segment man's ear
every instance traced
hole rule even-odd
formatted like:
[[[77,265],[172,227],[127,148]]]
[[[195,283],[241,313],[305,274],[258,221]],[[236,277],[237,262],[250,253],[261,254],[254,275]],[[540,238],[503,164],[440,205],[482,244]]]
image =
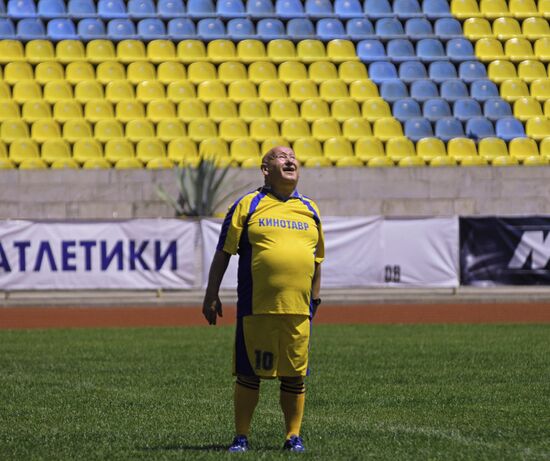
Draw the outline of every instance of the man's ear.
[[[266,164],[262,164],[260,168],[262,173],[264,176],[264,177],[268,175],[269,174],[268,165]]]

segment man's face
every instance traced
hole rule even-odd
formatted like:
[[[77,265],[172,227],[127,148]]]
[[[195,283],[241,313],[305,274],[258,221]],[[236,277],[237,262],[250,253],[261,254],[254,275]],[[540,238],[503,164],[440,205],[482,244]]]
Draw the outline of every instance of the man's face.
[[[279,147],[268,157],[266,165],[262,165],[262,171],[269,184],[276,186],[280,184],[293,184],[295,187],[299,178],[299,163],[293,151],[290,147]]]

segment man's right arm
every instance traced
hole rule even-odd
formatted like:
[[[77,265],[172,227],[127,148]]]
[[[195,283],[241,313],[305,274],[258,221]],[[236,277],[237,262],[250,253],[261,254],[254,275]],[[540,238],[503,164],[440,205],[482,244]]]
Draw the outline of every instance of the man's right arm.
[[[210,325],[215,325],[218,315],[222,318],[222,305],[219,296],[219,291],[222,280],[228,266],[231,255],[223,250],[216,250],[209,272],[208,283],[203,303],[203,314]]]

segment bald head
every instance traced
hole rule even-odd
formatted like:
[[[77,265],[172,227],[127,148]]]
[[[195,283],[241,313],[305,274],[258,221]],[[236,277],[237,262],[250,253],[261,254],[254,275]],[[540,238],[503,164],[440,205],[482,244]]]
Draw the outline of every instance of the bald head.
[[[284,146],[276,146],[269,151],[263,156],[262,161],[261,170],[265,180],[265,184],[270,186],[281,195],[286,196],[290,196],[296,187],[299,177],[299,163],[292,148]]]

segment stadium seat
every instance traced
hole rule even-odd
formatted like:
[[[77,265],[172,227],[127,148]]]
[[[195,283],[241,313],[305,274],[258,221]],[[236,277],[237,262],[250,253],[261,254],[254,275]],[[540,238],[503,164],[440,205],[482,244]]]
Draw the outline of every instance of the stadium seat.
[[[209,118],[217,122],[219,122],[225,119],[238,118],[238,111],[237,106],[235,102],[227,99],[219,99],[209,102],[208,113]]]
[[[429,166],[432,167],[452,167],[457,166],[457,163],[455,159],[446,155],[444,156],[437,156],[429,160]]]
[[[105,159],[113,164],[115,164],[118,160],[126,158],[133,158],[135,155],[134,144],[127,139],[114,139],[108,141],[105,145],[104,151],[104,155]]]
[[[188,80],[193,83],[198,84],[202,82],[208,81],[212,81],[217,79],[217,74],[216,67],[211,63],[198,61],[200,62],[193,62],[188,66],[187,71]]]
[[[156,11],[155,2],[152,0],[129,0],[127,7],[127,11],[129,16],[136,19],[145,18],[151,18],[156,16]]]
[[[423,159],[418,156],[414,155],[410,156],[404,157],[398,160],[397,165],[397,166],[402,167],[421,167],[425,166],[425,163]]]
[[[420,4],[418,0],[394,0],[393,5],[393,11],[398,17],[407,19],[405,18],[417,17],[422,15]]]
[[[94,17],[86,18],[80,20],[77,25],[77,34],[82,40],[87,41],[94,40],[105,39],[107,34],[105,24],[103,21],[98,18]]]
[[[234,61],[237,57],[236,52],[236,48],[233,42],[229,40],[225,39],[216,39],[209,42],[207,46],[207,55],[209,59],[216,64],[220,63],[224,63],[227,61]]]
[[[138,40],[130,39],[124,39],[117,43],[116,49],[117,57],[122,63],[134,65],[136,64],[136,61],[146,61],[147,57],[145,45],[142,41]]]
[[[16,40],[0,40],[0,62],[9,64],[14,62],[25,61],[25,51],[23,45],[20,41]]]
[[[509,153],[510,156],[517,159],[522,164],[526,158],[533,156],[539,156],[539,148],[537,143],[535,139],[529,138],[515,138],[510,141],[508,145]]]
[[[460,163],[464,158],[478,155],[476,144],[473,140],[463,137],[456,137],[449,140],[447,146],[447,150],[448,156],[453,158]]]
[[[392,110],[393,116],[400,121],[403,122],[409,119],[419,117],[422,115],[420,106],[416,100],[411,98],[403,98],[405,99],[400,99],[394,102]]]
[[[6,143],[10,143],[16,139],[25,139],[30,137],[30,134],[28,124],[22,120],[16,119],[11,118],[11,119],[2,120],[0,127],[0,135],[2,140]]]
[[[246,13],[252,17],[261,18],[265,18],[266,16],[270,16],[274,15],[275,11],[274,6],[271,0],[255,0],[253,1],[247,1],[246,6]]]
[[[246,121],[250,122],[255,119],[260,118],[268,118],[268,109],[267,105],[264,101],[260,100],[246,100],[241,102],[239,106],[239,117]]]
[[[362,116],[372,123],[373,122],[380,118],[391,118],[391,112],[389,104],[381,98],[372,98],[365,100],[362,104]]]
[[[460,62],[465,61],[472,60],[476,59],[476,57],[472,43],[468,40],[463,38],[456,38],[449,40],[446,44],[446,56],[453,61]]]
[[[375,24],[375,34],[379,37],[384,40],[388,40],[394,38],[402,38],[406,35],[402,23],[396,18],[392,17],[390,18],[382,18],[377,20]]]
[[[494,82],[499,83],[505,80],[518,78],[517,72],[516,68],[514,64],[508,61],[502,60],[495,60],[497,61],[490,62],[487,70],[489,78]]]
[[[169,20],[167,24],[167,36],[171,37],[174,40],[181,40],[192,39],[196,37],[196,27],[194,22],[189,18],[177,18],[177,17]]]
[[[519,137],[525,137],[525,130],[523,125],[520,121],[513,117],[503,117],[496,120],[495,125],[496,136],[506,141]]]
[[[453,103],[453,116],[464,122],[469,119],[473,117],[480,117],[482,114],[482,110],[479,102],[471,98],[466,99],[459,99]]]
[[[237,40],[251,38],[256,36],[256,32],[254,23],[248,18],[231,18],[227,23],[226,30],[227,28],[227,33],[233,40]]]
[[[386,44],[386,52],[390,60],[397,63],[405,61],[414,60],[418,59],[417,53],[416,53],[412,43],[407,39],[390,39]]]
[[[533,49],[531,44],[526,38],[516,37],[506,40],[504,47],[506,56],[512,61],[519,62],[528,59],[532,59],[535,57]]]
[[[367,69],[364,63],[356,61],[346,61],[339,64],[338,69],[339,74],[339,78],[343,80],[348,83],[358,80],[368,79]]]
[[[63,137],[67,142],[73,143],[80,139],[93,137],[92,125],[88,121],[81,119],[71,119],[64,122],[62,131]]]
[[[522,23],[522,34],[530,40],[537,40],[543,38],[547,38],[550,34],[550,26],[546,18],[536,17],[529,17],[524,19]],[[535,49],[535,54],[537,54],[536,51]],[[535,45],[536,48],[536,42]]]
[[[178,118],[186,122],[190,122],[191,120],[198,119],[207,118],[207,111],[206,104],[202,101],[196,98],[189,98],[187,99],[182,99],[178,104]]]
[[[346,38],[346,33],[345,28],[343,24],[339,19],[335,18],[323,18],[319,19],[316,25],[316,31],[318,36],[323,40],[342,39]]]
[[[331,116],[340,122],[342,122],[348,119],[362,116],[361,115],[361,110],[358,103],[352,99],[343,99],[332,102],[331,107]]]
[[[47,25],[47,35],[50,39],[55,41],[64,40],[75,40],[79,39],[75,25],[71,19],[67,18],[56,18],[50,20]]]
[[[490,62],[495,60],[506,59],[501,41],[500,41],[495,38],[490,37],[488,38],[482,38],[477,41],[475,45],[475,52],[479,60],[486,62]]]
[[[389,0],[364,0],[364,12],[367,17],[374,18],[379,18],[393,16],[393,11],[391,6]]]
[[[9,62],[4,68],[4,80],[8,83],[12,85],[19,81],[24,80],[31,80],[34,78],[33,74],[33,70],[30,64],[26,62]]]
[[[389,139],[386,143],[386,156],[390,158],[393,162],[397,162],[401,159],[406,157],[415,156],[416,154],[415,146],[411,140],[405,137],[401,137],[399,138],[395,138]]]
[[[299,0],[276,0],[275,5],[275,13],[278,17],[286,19],[300,18],[305,16],[305,12],[303,3]]]
[[[504,0],[480,0],[480,13],[486,17],[490,19],[494,19],[503,16],[507,16],[509,12],[507,2]]]
[[[229,157],[229,148],[227,142],[221,139],[215,138],[208,138],[199,142],[198,154],[202,156],[215,157]],[[185,157],[189,158],[189,153]]]
[[[356,141],[361,138],[368,136],[372,136],[372,131],[370,123],[365,119],[361,117],[352,117],[354,118],[349,118],[343,121],[342,126],[342,135],[347,139],[352,141]]]
[[[389,59],[386,53],[385,47],[380,40],[376,39],[366,39],[360,41],[357,45],[357,55],[361,60],[361,61],[369,63],[369,62],[384,61]]]
[[[61,80],[59,81],[53,81],[49,82],[44,85],[43,92],[43,97],[46,101],[50,103],[54,103],[60,100],[69,100],[73,99],[73,90],[71,85],[65,80]]]
[[[295,46],[293,42],[289,40],[285,39],[276,39],[268,42],[267,49],[267,57],[272,61],[278,63],[285,63],[289,61],[294,61],[297,59]],[[303,63],[289,63],[292,65],[300,65]]]
[[[89,41],[86,46],[86,54],[87,60],[95,64],[98,64],[116,60],[116,52],[114,44],[110,40],[98,39]]]
[[[270,107],[270,118],[278,122],[282,122],[286,119],[296,118],[300,118],[300,109],[298,105],[295,101],[288,99],[278,99],[271,102]],[[330,112],[327,103],[321,100],[311,99],[313,100],[308,100],[309,104],[322,102],[325,104],[326,112],[325,116],[329,116]],[[307,111],[308,105],[305,105]]]
[[[513,102],[513,112],[514,116],[520,120],[525,121],[533,117],[538,117],[543,116],[542,106],[539,101],[534,98],[528,97],[522,97]]]
[[[521,27],[519,23],[515,18],[509,17],[499,17],[493,21],[492,26],[493,35],[494,35],[500,40],[505,40],[516,37],[521,36],[522,32]]]
[[[96,158],[103,158],[103,151],[101,143],[94,139],[81,139],[76,141],[73,147],[73,153],[72,158],[77,162],[82,165],[86,161],[90,159]]]
[[[250,39],[246,39],[238,42],[237,47],[237,55],[239,60],[246,63],[256,63],[256,65],[263,65],[262,61],[266,60],[267,56],[265,46],[260,40]],[[271,63],[267,63],[271,66],[274,65]]]
[[[448,101],[456,101],[461,99],[470,97],[468,88],[465,83],[461,80],[446,80],[441,83],[440,90],[440,96],[444,99]]]
[[[21,40],[46,39],[46,30],[43,22],[41,19],[28,17],[27,18],[21,19],[17,22],[16,31],[17,38]]]
[[[509,103],[505,101],[500,98],[492,98],[486,100],[483,105],[483,115],[489,119],[493,121],[497,121],[500,119],[512,116],[512,109]]]
[[[317,61],[323,61],[327,59],[327,51],[325,47],[324,43],[319,40],[307,39],[299,42],[296,47],[296,55],[300,61],[310,63],[314,63]]]
[[[530,95],[540,101],[545,101],[550,98],[550,79],[537,79],[532,81],[530,85]]]
[[[23,103],[21,109],[21,118],[27,122],[31,122],[42,119],[48,119],[52,117],[51,109],[50,104],[43,100],[30,100]],[[3,116],[5,117],[7,112],[5,105],[2,109]]]
[[[146,80],[156,80],[156,71],[155,67],[151,62],[147,61],[139,61],[135,62],[131,62],[127,67],[127,80],[136,85],[140,82]]]
[[[537,6],[533,0],[509,0],[509,10],[512,15],[517,18],[528,18],[539,15],[538,11]]]
[[[31,138],[37,142],[42,143],[49,139],[61,139],[61,130],[59,125],[57,121],[47,118],[49,119],[40,119],[32,122],[31,129]]]
[[[179,42],[177,46],[177,51],[178,59],[185,63],[197,64],[198,63],[202,65],[202,61],[207,61],[206,47],[204,42],[194,39],[187,39]]]
[[[91,100],[85,103],[84,110],[84,117],[91,122],[98,122],[102,120],[114,118],[114,109],[112,103],[108,101],[104,100]]]
[[[326,61],[317,61],[310,64],[308,72],[309,79],[313,80],[315,83],[319,84],[325,81],[335,80],[338,79],[338,71],[334,63]]]
[[[14,22],[10,18],[6,18],[0,17],[0,40],[12,39],[16,39],[16,32]]]
[[[327,101],[331,102],[340,99],[349,97],[348,86],[343,80],[337,79],[335,80],[329,80],[319,83],[319,93],[320,97]]]
[[[478,140],[489,137],[495,137],[495,132],[493,123],[488,119],[484,117],[477,116],[471,118],[466,121],[465,128],[465,132],[468,137],[475,140]]]
[[[314,138],[299,138],[294,141],[292,146],[298,160],[302,163],[308,158],[313,157],[318,157],[323,155],[322,147],[320,141]]]
[[[56,48],[56,58],[64,64],[69,64],[76,61],[84,61],[86,58],[86,53],[85,48],[82,42],[78,40],[62,40],[57,43]]]
[[[263,119],[252,120],[249,126],[249,134],[251,138],[257,141],[262,141],[266,139],[279,136],[279,126],[276,121],[268,118],[261,118]]]
[[[305,14],[309,16],[314,17],[320,18],[333,16],[333,7],[332,3],[328,0],[305,0]]]
[[[126,2],[119,0],[99,0],[97,4],[97,13],[99,17],[106,19],[125,18],[127,17]]]
[[[434,34],[432,23],[428,19],[424,18],[417,17],[413,17],[406,20],[405,25],[405,34],[411,39],[433,38]]]
[[[203,39],[207,40],[218,39],[222,39],[226,37],[225,23],[221,19],[217,18],[203,18],[198,21],[196,27],[197,31],[197,35]]]
[[[449,6],[449,2],[445,0],[424,0],[422,3],[422,12],[430,19],[435,19],[443,17],[447,17],[451,16],[451,14]]]
[[[181,120],[174,118],[166,118],[158,121],[156,128],[156,134],[157,138],[164,142],[168,142],[174,139],[180,138],[186,136],[186,129],[185,125]]]
[[[205,80],[197,85],[197,95],[200,100],[207,102],[219,99],[224,99],[227,97],[226,88],[222,82],[218,80]]]
[[[167,18],[176,18],[185,15],[186,11],[185,5],[183,0],[157,0],[157,13],[160,17]],[[209,14],[213,12],[213,4],[210,9],[209,2],[204,2],[207,4],[205,13]],[[194,2],[191,6],[193,10],[193,14],[195,14],[196,4],[198,2]]]
[[[166,37],[166,29],[165,25],[163,21],[157,18],[144,18],[139,21],[137,25],[137,34],[141,40],[155,40],[162,39]]]
[[[406,136],[413,141],[418,141],[424,138],[433,137],[433,131],[432,124],[428,120],[424,118],[419,117],[417,118],[411,118],[405,121],[404,127],[405,135]]]
[[[132,100],[136,97],[133,85],[129,81],[125,80],[116,80],[108,82],[105,86],[105,98],[110,101],[115,103],[120,101],[127,100]],[[97,88],[97,86],[92,86],[90,83],[90,89],[94,96],[99,94],[103,95],[103,88]],[[98,99],[95,97],[87,98],[87,100],[94,99]],[[89,82],[83,82],[81,83],[89,84]]]
[[[315,98],[319,97],[317,85],[311,80],[296,80],[289,83],[289,97],[296,101],[301,102],[311,98]]]
[[[239,17],[244,16],[246,12],[244,4],[242,0],[218,0],[217,2],[216,9],[217,15],[224,18],[235,18]]]
[[[371,62],[368,68],[368,74],[371,80],[380,85],[383,81],[397,79],[398,77],[397,69],[393,63],[385,62],[381,61]]]
[[[333,162],[337,162],[339,159],[346,158],[354,157],[353,145],[349,140],[342,137],[333,137],[326,140],[323,144],[324,156]]]
[[[427,38],[419,40],[416,44],[416,53],[421,60],[425,62],[431,62],[444,59],[448,59],[444,47],[442,43],[439,39],[433,38]]]
[[[273,39],[281,39],[286,38],[286,32],[284,23],[280,19],[274,18],[263,18],[265,19],[260,19],[256,25],[257,36]]]
[[[249,135],[247,123],[242,120],[237,118],[232,119],[225,119],[220,122],[219,127],[219,136],[224,140],[229,142],[239,138],[248,137]]]
[[[316,34],[315,27],[312,21],[308,18],[291,18],[286,24],[286,35],[300,39],[316,38]]]
[[[417,61],[408,61],[402,62],[399,66],[399,78],[403,80],[406,83],[410,83],[420,79],[428,79],[428,73],[425,66],[423,62]]]
[[[375,33],[373,24],[369,19],[361,17],[355,17],[357,18],[352,18],[346,21],[346,33],[351,39],[356,40],[361,40],[374,37]],[[287,26],[287,33],[289,32],[288,24]]]
[[[485,101],[499,97],[499,90],[495,83],[489,80],[477,80],[472,83],[470,89],[470,93],[472,97],[479,101]]]
[[[439,37],[444,40],[463,37],[462,25],[457,19],[449,17],[444,17],[436,20],[434,24],[434,35]]]
[[[295,81],[302,81],[308,79],[308,75],[306,67],[303,63],[299,62],[291,61],[287,61],[280,64],[278,70],[280,80],[288,84],[289,84]]]
[[[434,81],[441,84],[447,81],[457,79],[457,71],[455,65],[449,61],[442,60],[440,61],[431,62],[428,66],[428,70],[429,78]]]
[[[77,18],[84,18],[88,17],[95,16],[97,12],[96,11],[95,2],[92,0],[69,0],[67,7],[67,11],[69,16]]]
[[[62,139],[49,139],[44,141],[40,149],[41,153],[40,157],[48,164],[50,165],[58,160],[71,158],[71,148],[68,142]]]
[[[374,121],[373,128],[373,135],[383,141],[386,141],[390,139],[403,136],[403,132],[401,124],[395,119],[391,117],[384,117],[382,118],[378,118]],[[363,115],[365,118],[365,114],[363,110]]]
[[[30,100],[42,99],[42,87],[34,80],[20,80],[15,82],[12,87],[12,97],[15,102],[20,103],[25,101]],[[8,100],[11,98],[5,98]]]
[[[441,139],[429,136],[431,137],[425,137],[417,140],[416,145],[416,154],[426,162],[429,163],[433,159],[437,157],[443,156],[447,156],[446,147],[444,143]]]
[[[173,139],[168,142],[167,157],[173,161],[180,161],[186,158],[196,158],[198,155],[198,151],[196,143],[187,137]],[[227,145],[225,142],[226,156],[227,154]],[[222,141],[221,139],[216,141]]]
[[[356,80],[350,83],[349,88],[350,93],[350,97],[355,100],[361,102],[374,98],[379,98],[378,89],[375,83],[370,80],[364,79],[362,80]]]
[[[49,19],[66,16],[65,2],[61,0],[39,0],[37,6],[37,12],[38,16],[44,18]]]
[[[454,138],[460,137],[464,137],[465,135],[462,123],[457,119],[450,117],[439,118],[435,123],[435,136],[440,138],[446,142]]]
[[[176,108],[175,104],[171,101],[164,99],[159,99],[157,100],[149,101],[147,105],[146,112],[146,117],[155,123],[159,123],[166,120],[172,120],[176,119]]]
[[[547,77],[547,72],[545,67],[543,63],[537,60],[532,60],[528,59],[518,63],[517,69],[518,77],[527,82],[530,82],[537,79]]]
[[[55,60],[55,52],[54,47],[51,41],[46,40],[36,39],[37,40],[32,40],[26,43],[25,50],[25,55],[28,61],[32,63],[37,63],[45,61],[50,61]]]
[[[135,154],[137,159],[142,161],[145,165],[152,160],[166,157],[166,151],[165,144],[161,141],[152,137],[151,139],[143,139],[139,141],[136,146],[136,150]],[[165,167],[164,165],[161,166]]]
[[[486,160],[491,163],[497,157],[504,156],[508,156],[508,149],[507,145],[505,141],[499,138],[493,137],[488,137],[480,140],[478,144],[478,155]]]
[[[10,0],[7,4],[7,13],[8,17],[15,19],[26,18],[34,18],[37,14],[35,2],[31,0]]]
[[[34,76],[36,81],[42,84],[46,83],[53,80],[64,80],[64,68],[60,63],[52,61],[38,63],[35,68],[35,74]]]
[[[542,116],[540,117],[534,117],[527,120],[525,126],[525,132],[529,137],[539,141],[545,138],[550,136],[550,120],[546,117]]]
[[[380,86],[380,96],[384,99],[389,102],[393,102],[401,99],[409,97],[409,92],[408,88],[403,81],[399,80],[391,80],[383,82]]]
[[[291,142],[295,141],[300,138],[311,137],[310,126],[306,121],[302,119],[289,119],[282,122],[280,128],[281,132],[281,136]]]
[[[115,108],[115,117],[124,123],[128,122],[132,120],[145,118],[145,109],[144,105],[141,101],[133,100],[123,100],[116,103]]]
[[[487,78],[487,70],[482,62],[477,61],[465,61],[460,63],[458,67],[458,73],[459,77],[467,83],[470,83],[474,81],[479,79],[483,79]]]

